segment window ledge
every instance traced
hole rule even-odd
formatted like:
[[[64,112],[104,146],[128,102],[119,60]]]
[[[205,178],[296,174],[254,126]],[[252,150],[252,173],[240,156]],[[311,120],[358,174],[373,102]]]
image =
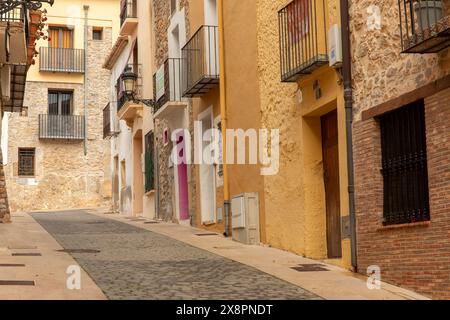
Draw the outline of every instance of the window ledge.
[[[383,231],[400,229],[407,228],[424,227],[428,227],[431,225],[431,221],[420,221],[422,222],[407,223],[403,224],[391,225],[383,226],[378,228],[377,231]]]
[[[154,194],[155,194],[156,191],[154,189],[152,190],[151,190],[145,193],[144,195],[146,196],[150,196]]]

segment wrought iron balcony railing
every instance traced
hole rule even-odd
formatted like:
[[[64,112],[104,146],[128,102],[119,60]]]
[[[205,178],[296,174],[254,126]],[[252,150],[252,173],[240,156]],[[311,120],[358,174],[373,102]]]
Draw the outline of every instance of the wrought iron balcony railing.
[[[20,22],[25,23],[27,20],[27,12],[25,7],[23,6],[18,6],[20,7],[16,7],[11,10],[6,12],[0,13],[0,22],[6,21],[7,22]]]
[[[41,114],[39,117],[39,139],[58,139],[79,140],[83,140],[85,137],[85,120],[84,116],[78,115],[62,115]]]
[[[200,96],[206,93],[219,84],[219,61],[218,38],[218,26],[202,26],[199,29],[182,49],[182,87],[183,97],[191,97]]]
[[[129,67],[133,73],[134,73],[138,76],[134,95],[135,98],[140,99],[142,98],[142,65],[138,64],[127,64],[124,69],[124,71]],[[117,80],[116,86],[117,98],[117,111],[118,113],[121,109],[129,100],[124,91],[123,92],[122,83],[120,77]]]
[[[401,43],[403,53],[436,53],[450,46],[450,2],[438,0],[431,1],[425,0],[398,0],[400,25]]]
[[[120,25],[122,26],[127,18],[137,18],[137,5],[136,0],[122,0],[121,2],[120,21]]]
[[[84,56],[84,49],[62,48],[45,47],[41,47],[39,56],[40,58],[40,71],[57,72],[80,73],[85,73]]]
[[[283,82],[295,82],[300,76],[310,74],[316,69],[324,65],[328,64],[327,43],[327,35],[326,4],[324,0],[294,0],[285,7],[280,10],[278,14],[279,22],[281,77]]]
[[[182,81],[182,58],[168,58],[164,63],[160,70],[154,74],[153,78],[154,88],[154,100],[156,103],[155,112],[161,108],[164,104],[170,101],[173,102],[177,102],[182,101],[182,87],[181,89]]]

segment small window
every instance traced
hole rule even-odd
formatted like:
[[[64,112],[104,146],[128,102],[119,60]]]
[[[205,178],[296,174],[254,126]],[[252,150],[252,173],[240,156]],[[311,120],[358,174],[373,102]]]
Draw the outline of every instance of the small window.
[[[21,176],[35,176],[35,149],[33,148],[19,148],[18,153],[18,175]]]
[[[425,124],[424,101],[421,100],[379,117],[381,132],[382,162],[382,172],[384,184],[384,217],[383,225],[391,225],[418,222],[430,220],[428,188],[427,158]]]
[[[94,28],[93,31],[93,40],[102,40],[103,38],[103,30],[100,28]]]

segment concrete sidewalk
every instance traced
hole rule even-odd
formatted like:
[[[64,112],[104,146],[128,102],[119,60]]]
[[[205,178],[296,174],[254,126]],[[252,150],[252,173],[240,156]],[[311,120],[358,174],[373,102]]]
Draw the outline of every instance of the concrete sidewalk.
[[[67,253],[57,252],[63,248],[27,213],[12,214],[12,224],[0,224],[0,300],[19,300],[23,299],[40,300],[66,300],[81,299],[85,300],[98,299],[106,299],[105,295],[86,273],[81,268],[81,290],[68,290],[66,282],[69,275],[65,273],[69,266],[78,265],[74,259]]]
[[[268,247],[244,245],[219,235],[198,236],[197,234],[208,233],[202,230],[171,223],[159,222],[155,224],[146,224],[146,219],[131,219],[125,216],[108,214],[108,210],[92,209],[85,212],[116,220],[170,237],[180,241],[255,268],[281,279],[301,287],[325,299],[356,300],[428,300],[428,298],[411,291],[382,282],[380,290],[369,290],[366,284],[367,278],[363,276],[338,267],[309,259],[284,251]],[[320,264],[330,271],[299,272],[291,268],[302,264]]]

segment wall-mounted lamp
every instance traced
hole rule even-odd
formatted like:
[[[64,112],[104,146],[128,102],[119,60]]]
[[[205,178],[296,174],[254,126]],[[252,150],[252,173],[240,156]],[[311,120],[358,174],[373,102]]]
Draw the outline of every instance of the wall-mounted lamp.
[[[120,78],[122,82],[124,90],[124,92],[128,100],[133,101],[137,103],[141,103],[145,104],[145,105],[153,108],[155,107],[155,103],[153,99],[140,99],[136,98],[136,83],[138,78],[137,74],[133,72],[131,67],[127,66],[124,71],[121,75]]]

